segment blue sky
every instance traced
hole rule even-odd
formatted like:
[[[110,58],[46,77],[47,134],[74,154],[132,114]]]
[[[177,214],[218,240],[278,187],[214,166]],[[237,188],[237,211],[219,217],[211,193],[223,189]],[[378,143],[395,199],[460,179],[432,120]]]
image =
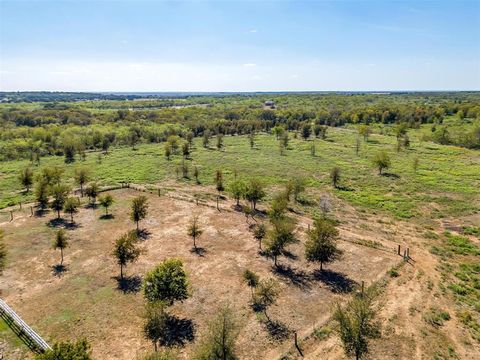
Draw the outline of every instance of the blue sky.
[[[83,1],[77,0],[49,1],[0,1],[0,90],[129,91],[253,91],[316,90],[444,90],[467,89],[480,90],[480,1],[238,1],[133,1],[125,0]]]

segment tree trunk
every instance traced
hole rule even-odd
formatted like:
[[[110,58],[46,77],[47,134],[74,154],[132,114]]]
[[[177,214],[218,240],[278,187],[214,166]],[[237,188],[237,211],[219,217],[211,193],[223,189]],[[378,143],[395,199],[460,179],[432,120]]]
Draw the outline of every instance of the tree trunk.
[[[80,184],[81,196],[82,198],[84,196],[83,185],[84,184]]]
[[[156,353],[158,351],[157,346],[157,342],[156,341],[152,342],[154,343],[154,348]]]
[[[106,215],[108,215],[108,207],[105,207]]]
[[[139,221],[136,221],[136,228],[138,234],[139,231]]]
[[[274,263],[275,267],[278,267],[277,260],[277,255],[274,255]]]
[[[123,279],[123,264],[120,264],[121,270],[121,279]]]
[[[63,256],[63,248],[61,248],[61,266],[63,266],[63,259],[64,261]]]
[[[193,241],[194,247],[196,250],[196,238],[197,237],[193,236]]]
[[[60,210],[57,210],[57,219],[60,219]]]
[[[71,213],[71,222],[73,223],[74,222],[73,217],[73,213]]]
[[[320,262],[320,271],[324,270],[323,269],[323,262]]]

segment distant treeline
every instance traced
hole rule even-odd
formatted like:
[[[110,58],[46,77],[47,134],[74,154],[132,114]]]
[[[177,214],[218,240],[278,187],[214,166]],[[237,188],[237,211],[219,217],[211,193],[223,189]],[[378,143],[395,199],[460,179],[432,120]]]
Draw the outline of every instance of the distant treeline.
[[[77,152],[142,142],[161,142],[171,135],[188,136],[203,136],[206,131],[210,134],[239,135],[262,131],[269,132],[276,125],[290,131],[297,131],[307,124],[313,126],[341,126],[347,124],[392,124],[401,123],[410,128],[417,128],[424,124],[432,124],[431,140],[444,144],[453,144],[480,149],[480,130],[477,123],[480,118],[480,93],[442,93],[412,94],[408,93],[391,95],[369,94],[299,94],[269,96],[265,95],[242,95],[215,97],[195,96],[184,99],[155,99],[136,101],[115,100],[89,101],[75,103],[61,102],[49,102],[33,108],[22,104],[0,106],[0,159],[30,158],[48,155],[62,155],[66,147],[75,148]],[[453,116],[468,125],[461,131],[450,131],[448,126],[443,125],[444,119]],[[263,106],[268,98],[276,103],[273,109]]]

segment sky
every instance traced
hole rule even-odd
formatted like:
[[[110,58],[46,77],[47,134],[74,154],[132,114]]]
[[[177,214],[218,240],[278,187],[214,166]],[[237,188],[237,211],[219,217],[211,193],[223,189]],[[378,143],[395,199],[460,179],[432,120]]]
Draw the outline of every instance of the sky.
[[[289,1],[168,1],[114,0],[10,1],[0,0],[0,91],[120,91],[125,92],[186,91],[335,91],[436,90],[480,90],[480,0],[420,1],[364,0],[308,1],[295,0]]]

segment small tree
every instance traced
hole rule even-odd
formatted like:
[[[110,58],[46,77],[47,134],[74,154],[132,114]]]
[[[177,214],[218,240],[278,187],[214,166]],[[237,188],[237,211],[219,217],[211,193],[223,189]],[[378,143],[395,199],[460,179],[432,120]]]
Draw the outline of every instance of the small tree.
[[[57,211],[57,219],[60,219],[60,213],[63,209],[68,196],[69,190],[68,186],[60,184],[56,185],[53,185],[51,188],[52,201],[50,205],[51,208],[55,211]]]
[[[139,230],[139,222],[145,218],[147,216],[148,208],[147,198],[146,197],[142,195],[137,197],[132,200],[131,209],[131,218],[136,224],[137,233]]]
[[[73,197],[70,197],[66,199],[64,207],[64,211],[69,214],[70,214],[72,224],[74,222],[73,215],[77,213],[78,211],[78,203],[77,199]]]
[[[309,232],[309,237],[305,244],[305,254],[307,261],[320,263],[320,270],[323,271],[323,264],[331,262],[339,258],[342,252],[337,247],[338,230],[333,225],[330,221],[322,219],[317,219],[314,223],[314,229]]]
[[[245,199],[251,202],[252,208],[252,210],[256,210],[256,206],[257,202],[261,200],[265,197],[266,193],[265,193],[263,184],[258,180],[252,178],[248,184],[244,195]]]
[[[223,179],[223,174],[221,170],[217,170],[215,174],[215,182],[217,191],[219,191],[219,192],[224,190]]]
[[[216,146],[218,150],[221,150],[223,147],[223,136],[222,134],[218,134],[217,137],[217,142]]]
[[[90,346],[87,341],[88,340],[83,339],[76,342],[68,342],[58,343],[54,344],[51,350],[49,349],[43,353],[35,355],[35,360],[91,360],[90,351]]]
[[[85,184],[87,184],[90,178],[90,171],[86,168],[81,167],[83,168],[79,168],[75,169],[74,177],[75,179],[76,184],[80,185],[81,194],[82,198],[84,195],[84,191],[83,189]]]
[[[247,269],[246,269],[243,274],[243,280],[247,285],[247,286],[251,288],[252,298],[253,299],[254,294],[254,290],[255,290],[259,282],[259,276],[255,273],[254,272]]]
[[[298,202],[299,196],[301,193],[305,191],[305,179],[297,177],[291,180],[293,196],[295,201]]]
[[[355,151],[356,155],[358,155],[360,150],[361,145],[361,141],[359,136],[357,136],[355,142]]]
[[[304,124],[302,128],[302,137],[305,141],[306,140],[311,136],[311,125],[307,123],[308,124]]]
[[[361,296],[355,296],[344,308],[337,303],[333,318],[336,323],[335,329],[341,340],[347,356],[354,356],[356,360],[361,359],[364,355],[368,353],[369,349],[368,345],[369,339],[376,338],[379,336],[379,325],[374,321],[375,313],[372,307],[373,297],[373,292],[370,287],[366,293]]]
[[[270,211],[269,209],[268,216],[273,220],[280,220],[284,218],[287,210],[288,204],[288,202],[286,194],[282,192],[278,194],[274,197],[272,201]]]
[[[19,177],[20,182],[26,190],[27,194],[28,193],[33,183],[33,171],[28,167],[27,167],[20,172]]]
[[[362,126],[361,124],[358,130],[359,134],[360,135],[364,137],[364,141],[367,142],[371,133],[371,129],[368,125],[363,124]]]
[[[105,215],[108,215],[108,209],[114,202],[114,201],[113,197],[109,194],[106,195],[101,197],[100,196],[99,201],[100,205],[105,208]]]
[[[182,301],[188,298],[188,289],[187,276],[184,270],[182,261],[178,259],[167,259],[145,275],[143,288],[145,299],[151,302],[163,301],[168,305],[173,305],[174,301]]]
[[[188,142],[184,142],[186,143],[183,143],[182,148],[182,152],[184,159],[188,159],[188,158],[190,154],[190,147]]]
[[[64,230],[62,229],[61,229],[57,231],[53,244],[53,247],[56,251],[56,249],[60,249],[61,253],[61,261],[60,266],[63,266],[63,262],[64,258],[63,255],[63,251],[68,245],[68,239],[66,234]]]
[[[267,240],[266,249],[267,254],[271,256],[274,260],[275,267],[278,267],[277,258],[285,253],[287,247],[290,245],[298,242],[294,234],[294,226],[291,220],[287,219],[281,220],[273,221],[273,228],[269,231]]]
[[[194,166],[194,172],[193,174],[195,178],[196,183],[199,184],[200,184],[199,177],[199,170],[197,166]]]
[[[254,229],[254,237],[259,243],[259,249],[262,250],[262,240],[265,238],[266,234],[266,227],[262,222],[261,224],[257,224]]]
[[[270,278],[271,279],[264,279],[260,281],[256,288],[254,296],[255,302],[259,307],[263,309],[264,314],[267,319],[269,319],[267,312],[268,307],[269,307],[275,303],[279,295],[278,284],[274,279]]]
[[[89,184],[85,191],[85,195],[89,198],[91,205],[95,206],[97,197],[99,192],[99,186],[96,182],[92,182],[94,183]]]
[[[235,343],[238,333],[237,325],[231,310],[227,305],[219,310],[214,319],[209,323],[207,335],[193,357],[196,360],[211,360],[215,359],[222,360],[236,360],[238,358],[235,352]]]
[[[249,140],[250,148],[253,149],[255,145],[255,141],[254,132],[251,132],[249,135]]]
[[[164,150],[165,152],[165,157],[168,159],[166,160],[170,160],[172,153],[172,148],[170,144],[166,142]]]
[[[380,176],[381,175],[383,170],[387,169],[390,167],[391,163],[390,159],[387,153],[383,151],[377,153],[373,159],[373,161],[374,165],[378,168],[379,172]]]
[[[331,171],[330,173],[330,177],[333,185],[336,189],[338,186],[338,182],[340,181],[341,177],[341,171],[339,167],[334,167]]]
[[[205,130],[205,131],[202,138],[202,143],[204,148],[208,148],[209,147],[210,135],[208,130]]]
[[[39,179],[36,184],[34,189],[35,199],[37,201],[39,209],[45,209],[48,207],[49,199],[49,193],[48,186],[49,188],[47,181],[44,179]]]
[[[198,222],[198,216],[196,215],[194,216],[193,216],[190,222],[188,229],[188,234],[193,240],[193,245],[195,249],[197,249],[196,244],[196,238],[198,238],[203,232],[200,228]]]
[[[237,208],[240,204],[240,199],[244,196],[246,189],[246,185],[243,181],[239,180],[236,180],[229,184],[229,192],[231,195],[236,201]]]
[[[135,231],[130,231],[123,235],[117,239],[114,245],[114,249],[112,254],[116,259],[119,266],[120,264],[120,278],[123,279],[123,268],[129,264],[127,263],[131,263],[136,262],[142,251],[137,247],[138,240]]]
[[[415,174],[417,173],[419,165],[419,158],[417,157],[415,157],[413,161],[413,162],[412,166]]]

